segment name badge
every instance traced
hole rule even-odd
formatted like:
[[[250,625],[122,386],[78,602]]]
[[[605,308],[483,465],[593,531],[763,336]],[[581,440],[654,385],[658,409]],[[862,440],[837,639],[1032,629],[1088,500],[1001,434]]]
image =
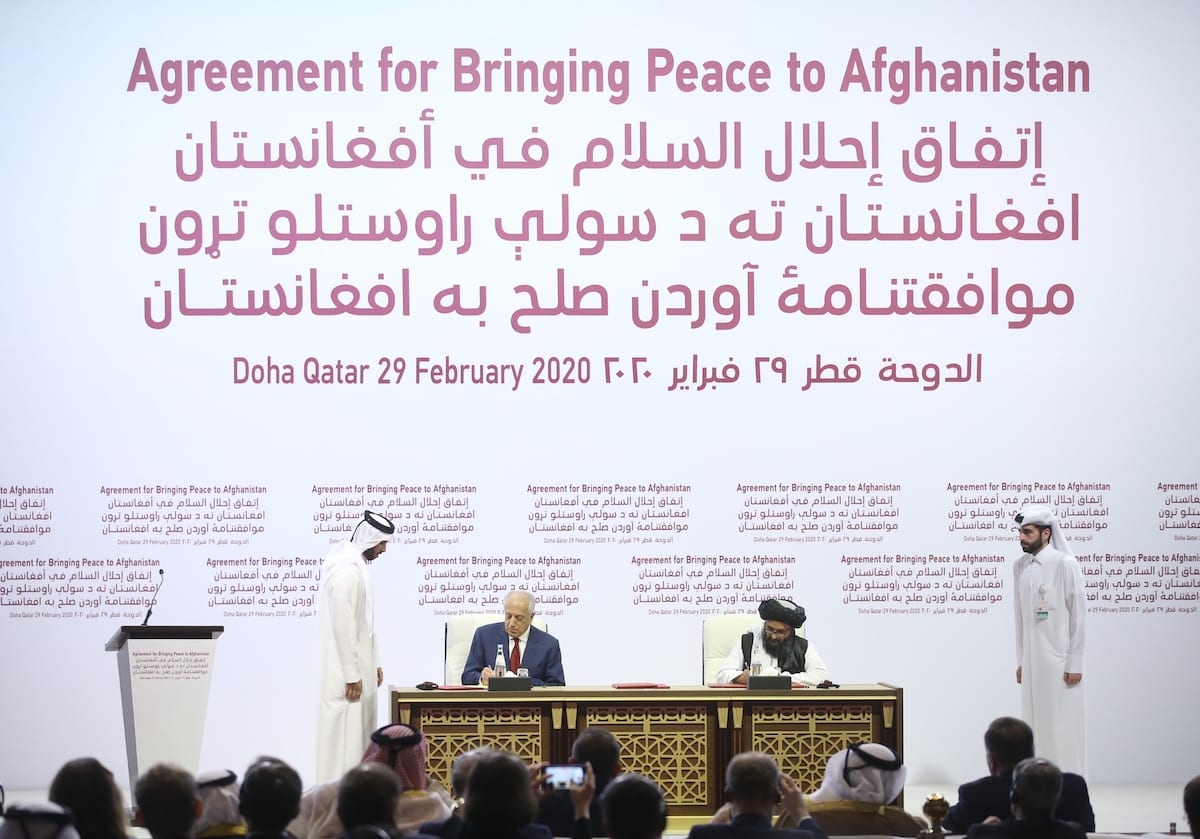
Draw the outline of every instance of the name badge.
[[[1035,616],[1037,621],[1044,621],[1049,619],[1049,605],[1045,598],[1046,591],[1044,586],[1039,586],[1039,597],[1035,606]]]

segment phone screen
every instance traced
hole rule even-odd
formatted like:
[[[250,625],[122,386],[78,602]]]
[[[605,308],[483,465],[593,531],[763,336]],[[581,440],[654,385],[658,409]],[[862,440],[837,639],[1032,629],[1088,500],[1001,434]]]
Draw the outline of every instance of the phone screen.
[[[573,784],[577,785],[583,783],[585,775],[584,767],[580,765],[550,765],[545,768],[545,775],[544,788],[549,789],[564,790],[569,788]]]

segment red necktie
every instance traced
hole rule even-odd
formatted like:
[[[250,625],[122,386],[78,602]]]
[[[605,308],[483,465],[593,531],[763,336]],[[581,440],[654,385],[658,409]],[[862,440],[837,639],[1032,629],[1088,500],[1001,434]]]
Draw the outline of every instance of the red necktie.
[[[513,647],[510,658],[510,671],[515,674],[520,667],[521,658],[520,651],[520,643],[519,639],[513,639]]]

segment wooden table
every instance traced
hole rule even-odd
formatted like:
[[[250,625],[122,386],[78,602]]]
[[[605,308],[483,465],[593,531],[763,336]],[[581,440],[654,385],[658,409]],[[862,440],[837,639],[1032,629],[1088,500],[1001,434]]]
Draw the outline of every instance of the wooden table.
[[[547,687],[519,693],[460,690],[424,691],[391,687],[391,719],[417,727],[425,735],[428,749],[427,773],[448,787],[452,759],[471,748],[488,745],[513,752],[528,762],[567,763],[575,736],[588,726],[600,726],[612,732],[620,743],[622,768],[650,776],[664,788],[673,822],[681,824],[708,817],[723,802],[724,770],[733,755],[750,749],[771,754],[807,793],[819,787],[828,757],[855,742],[885,743],[903,757],[903,689],[882,683],[826,689],[753,691],[732,687],[681,686],[646,689],[618,689],[611,687]]]

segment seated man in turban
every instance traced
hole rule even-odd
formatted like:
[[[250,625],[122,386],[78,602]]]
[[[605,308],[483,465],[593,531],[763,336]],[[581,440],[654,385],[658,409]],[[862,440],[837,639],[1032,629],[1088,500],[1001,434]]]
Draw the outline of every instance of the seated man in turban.
[[[415,831],[420,824],[449,818],[451,812],[449,798],[437,783],[428,781],[426,773],[426,745],[422,734],[410,726],[398,723],[385,726],[372,733],[370,743],[363,755],[361,764],[381,763],[389,767],[399,779],[402,791],[397,801],[395,823],[400,832]],[[340,780],[322,783],[305,791],[301,798],[299,815],[288,825],[288,832],[299,839],[334,839],[346,832],[337,812]]]
[[[237,786],[237,775],[233,770],[210,770],[196,776],[197,789],[202,803],[202,810],[194,826],[196,839],[225,839],[247,835],[247,829],[239,809],[239,790]]]
[[[791,675],[793,683],[816,686],[829,681],[829,673],[821,657],[805,638],[797,635],[796,630],[804,624],[806,617],[804,608],[788,600],[770,599],[760,603],[758,612],[763,621],[762,627],[750,629],[747,634],[753,639],[744,639],[743,644],[736,645],[715,677],[719,683],[745,684],[750,674],[744,651],[745,640],[750,640],[750,663],[761,665],[761,675]]]
[[[70,811],[60,805],[47,801],[14,804],[3,810],[4,819],[0,819],[0,839],[81,839],[73,823]]]
[[[894,804],[903,791],[906,774],[905,766],[893,750],[879,743],[853,744],[829,758],[821,787],[809,796],[809,813],[829,835],[884,835],[900,837],[917,837],[929,825]]]

